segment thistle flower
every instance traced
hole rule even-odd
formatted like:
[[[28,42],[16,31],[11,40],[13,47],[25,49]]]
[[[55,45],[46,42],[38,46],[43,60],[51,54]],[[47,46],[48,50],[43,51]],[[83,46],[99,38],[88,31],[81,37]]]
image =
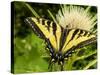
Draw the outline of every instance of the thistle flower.
[[[96,14],[94,15],[91,14],[89,10],[90,10],[91,7],[87,7],[85,10],[83,7],[77,6],[64,6],[66,5],[62,6],[60,10],[59,10],[57,15],[56,13],[56,19],[58,24],[62,26],[64,28],[68,27],[70,30],[70,28],[74,28],[83,29],[84,30],[91,31],[91,28],[92,30],[95,24],[96,26],[97,20],[96,22],[97,17]]]

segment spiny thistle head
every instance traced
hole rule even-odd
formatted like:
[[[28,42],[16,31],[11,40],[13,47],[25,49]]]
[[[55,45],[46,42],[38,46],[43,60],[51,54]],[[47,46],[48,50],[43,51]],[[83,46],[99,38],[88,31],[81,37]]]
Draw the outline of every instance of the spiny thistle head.
[[[91,14],[89,10],[90,10],[91,7],[87,7],[86,9],[82,7],[78,6],[64,6],[66,5],[62,6],[60,10],[59,10],[57,15],[56,16],[57,23],[63,27],[64,28],[68,27],[70,30],[70,28],[74,28],[83,29],[84,30],[91,31],[91,30],[94,26],[95,24],[96,26],[97,20],[96,22],[97,18],[96,14],[94,15]]]

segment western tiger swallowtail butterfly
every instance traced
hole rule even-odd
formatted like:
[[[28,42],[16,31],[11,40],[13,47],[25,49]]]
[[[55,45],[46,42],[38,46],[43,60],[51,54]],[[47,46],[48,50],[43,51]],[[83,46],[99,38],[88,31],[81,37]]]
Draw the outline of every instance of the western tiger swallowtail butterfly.
[[[46,20],[46,19],[31,17],[29,17],[25,19],[25,22],[29,24],[32,28],[35,33],[40,37],[45,40],[47,44],[47,48],[49,49],[51,58],[50,64],[58,62],[58,66],[59,65],[61,66],[61,70],[63,70],[64,61],[70,57],[72,53],[74,53],[75,50],[79,48],[83,47],[92,43],[96,41],[96,36],[90,32],[85,30],[79,29],[70,29],[66,27],[67,28],[64,28],[60,25],[55,23],[52,21]]]

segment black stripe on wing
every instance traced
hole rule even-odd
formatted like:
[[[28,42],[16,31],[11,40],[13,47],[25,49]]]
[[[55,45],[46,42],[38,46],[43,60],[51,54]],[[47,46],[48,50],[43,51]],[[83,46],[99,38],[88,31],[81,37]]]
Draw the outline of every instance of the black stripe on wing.
[[[72,37],[71,38],[68,42],[67,44],[70,44],[68,43],[74,39],[74,38],[78,33],[79,32],[81,31],[78,29],[76,29],[73,33]],[[73,29],[69,29],[68,32],[69,32]],[[79,37],[81,35],[78,35],[78,39]],[[67,35],[69,35],[68,33]]]
[[[38,25],[34,25],[37,24],[33,21],[32,21],[31,17],[29,17],[25,19],[25,23],[29,24],[31,26],[34,33],[41,38],[45,39],[46,37],[45,36],[37,26]],[[40,22],[40,21],[37,17],[37,21]]]
[[[61,26],[61,31],[60,44],[60,49],[59,50],[61,51],[65,42],[66,42],[66,38],[69,33],[69,30],[65,29],[64,30]]]

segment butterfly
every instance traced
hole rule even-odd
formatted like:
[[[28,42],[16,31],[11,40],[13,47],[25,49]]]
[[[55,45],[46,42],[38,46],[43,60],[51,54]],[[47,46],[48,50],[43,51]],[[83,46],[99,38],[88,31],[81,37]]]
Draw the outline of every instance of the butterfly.
[[[36,32],[37,36],[38,36],[46,41],[47,45],[46,47],[49,49],[51,59],[50,62],[49,66],[53,63],[59,63],[57,64],[61,66],[61,71],[65,70],[64,69],[64,64],[65,60],[67,60],[70,56],[71,58],[72,53],[73,53],[78,49],[90,44],[96,42],[96,35],[95,35],[92,33],[88,31],[76,28],[71,28],[73,29],[67,28],[69,27],[64,28],[60,25],[55,23],[52,21],[41,18],[29,17],[25,19],[25,22],[31,26],[35,34]]]

